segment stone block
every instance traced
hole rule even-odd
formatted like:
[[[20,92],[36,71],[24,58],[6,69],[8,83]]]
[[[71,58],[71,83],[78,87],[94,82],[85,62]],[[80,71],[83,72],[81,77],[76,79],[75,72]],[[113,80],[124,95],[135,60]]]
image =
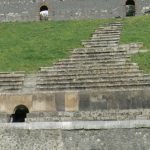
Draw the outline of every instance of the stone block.
[[[28,95],[24,94],[26,95],[21,94],[23,95],[15,94],[17,95],[13,94],[15,95],[11,94],[13,95],[9,94],[7,94],[3,96],[5,103],[4,101],[4,106],[3,106],[5,109],[5,113],[6,111],[9,115],[10,114],[14,113],[14,109],[18,106],[21,105],[25,105],[29,110],[30,112],[32,105],[32,95],[28,94],[30,95],[26,94]]]
[[[134,109],[138,108],[137,100],[136,99],[132,99],[131,106],[132,109]]]
[[[82,111],[89,110],[90,108],[90,102],[89,95],[90,94],[86,93],[81,92],[80,94],[79,92],[79,110]]]
[[[66,92],[65,95],[65,111],[78,111],[79,109],[79,102],[78,93],[76,92]]]
[[[58,92],[60,93],[55,93],[55,96],[56,108],[57,111],[65,111],[65,93],[63,92]]]
[[[53,93],[35,93],[33,96],[33,104],[32,111],[56,111],[55,96]]]

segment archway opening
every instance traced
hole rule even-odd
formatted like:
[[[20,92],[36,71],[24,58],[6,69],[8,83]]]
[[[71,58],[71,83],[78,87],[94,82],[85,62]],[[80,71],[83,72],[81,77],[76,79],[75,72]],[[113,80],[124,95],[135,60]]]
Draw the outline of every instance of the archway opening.
[[[134,0],[127,0],[126,3],[126,16],[135,16],[135,4]]]
[[[45,5],[44,5],[40,7],[40,20],[48,20],[48,7]]]
[[[26,114],[30,112],[29,111],[27,107],[23,105],[20,105],[16,107],[14,111],[14,114],[11,115],[11,122],[25,122]]]

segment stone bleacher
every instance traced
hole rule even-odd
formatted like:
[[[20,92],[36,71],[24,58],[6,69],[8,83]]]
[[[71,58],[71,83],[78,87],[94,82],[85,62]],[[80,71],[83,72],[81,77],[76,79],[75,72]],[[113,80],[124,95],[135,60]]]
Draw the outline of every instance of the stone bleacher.
[[[0,90],[1,92],[6,91],[12,91],[21,90],[23,86],[24,78],[24,72],[10,72],[12,73],[6,72],[0,72]]]
[[[145,120],[143,119],[148,120],[150,119],[150,110],[148,109],[131,109],[129,110],[104,110],[90,111],[86,111],[68,112],[63,111],[65,112],[60,111],[54,112],[34,112],[27,114],[26,122],[42,122],[59,121],[95,121],[99,121],[99,120],[103,121],[122,120],[138,120],[136,119]]]
[[[68,90],[101,89],[129,89],[133,88],[133,89],[146,87],[150,87],[150,75],[145,74],[141,71],[136,63],[131,62],[130,58],[132,54],[136,53],[141,45],[135,44],[123,45],[119,45],[119,41],[122,27],[122,23],[116,22],[118,23],[112,23],[105,27],[101,27],[96,30],[92,35],[91,40],[82,41],[83,48],[78,48],[73,50],[72,55],[68,58],[60,60],[51,67],[41,67],[39,72],[37,76],[37,90],[51,91],[60,90]]]

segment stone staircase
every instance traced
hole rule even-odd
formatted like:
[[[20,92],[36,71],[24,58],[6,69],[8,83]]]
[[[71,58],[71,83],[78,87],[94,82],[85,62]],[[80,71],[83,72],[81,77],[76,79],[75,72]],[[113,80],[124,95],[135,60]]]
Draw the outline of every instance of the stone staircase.
[[[69,58],[60,60],[51,67],[41,67],[38,73],[37,78],[37,90],[68,90],[101,89],[123,89],[132,88],[136,89],[150,86],[150,75],[145,74],[141,71],[136,63],[132,63],[130,59],[132,53],[137,52],[139,47],[133,44],[129,45],[119,45],[119,41],[122,27],[122,24],[117,22],[118,23],[112,23],[105,27],[101,27],[93,33],[90,40],[82,41],[83,48],[78,48],[73,50],[72,54]]]
[[[113,23],[108,26],[103,28],[100,28],[94,32],[90,40],[82,41],[82,45],[87,48],[92,47],[110,47],[117,46],[119,44],[120,34],[122,28],[122,24],[118,23]]]
[[[24,78],[24,72],[10,72],[12,73],[6,72],[0,72],[0,90],[1,92],[6,91],[14,91],[21,90],[23,86]]]

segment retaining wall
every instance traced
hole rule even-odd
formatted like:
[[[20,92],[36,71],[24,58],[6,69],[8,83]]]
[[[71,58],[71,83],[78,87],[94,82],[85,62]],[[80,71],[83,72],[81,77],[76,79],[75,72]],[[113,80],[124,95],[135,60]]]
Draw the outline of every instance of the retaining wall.
[[[122,150],[150,150],[150,121],[146,121],[141,121],[105,122],[61,122],[28,124],[0,124],[0,144],[1,150],[14,150],[18,149],[29,150]]]
[[[75,19],[102,18],[121,17],[125,17],[126,13],[125,5],[126,1],[126,0],[96,0],[66,0],[57,0],[59,1],[53,0],[29,0],[31,1],[26,0],[22,1],[18,0],[11,0],[13,1],[7,0],[2,0],[4,1],[0,1],[0,21],[31,21],[38,20],[40,19],[39,14],[40,8],[42,5],[46,5],[48,7],[49,11],[49,20],[60,20]],[[136,11],[136,15],[139,15],[144,13],[148,8],[149,11],[150,5],[149,0],[143,0],[145,1],[139,0],[135,0]]]
[[[94,91],[90,90],[80,91],[50,92],[43,92],[25,93],[27,94],[19,93],[1,93],[0,96],[0,112],[11,114],[13,113],[16,106],[21,105],[25,105],[29,110],[29,112],[37,112],[35,111],[41,112],[48,111],[46,112],[57,111],[87,111],[104,110],[117,109],[115,110],[132,109],[149,109],[150,107],[150,91],[149,87],[144,89],[128,90],[122,89],[119,91],[112,90],[108,91],[101,90]]]

